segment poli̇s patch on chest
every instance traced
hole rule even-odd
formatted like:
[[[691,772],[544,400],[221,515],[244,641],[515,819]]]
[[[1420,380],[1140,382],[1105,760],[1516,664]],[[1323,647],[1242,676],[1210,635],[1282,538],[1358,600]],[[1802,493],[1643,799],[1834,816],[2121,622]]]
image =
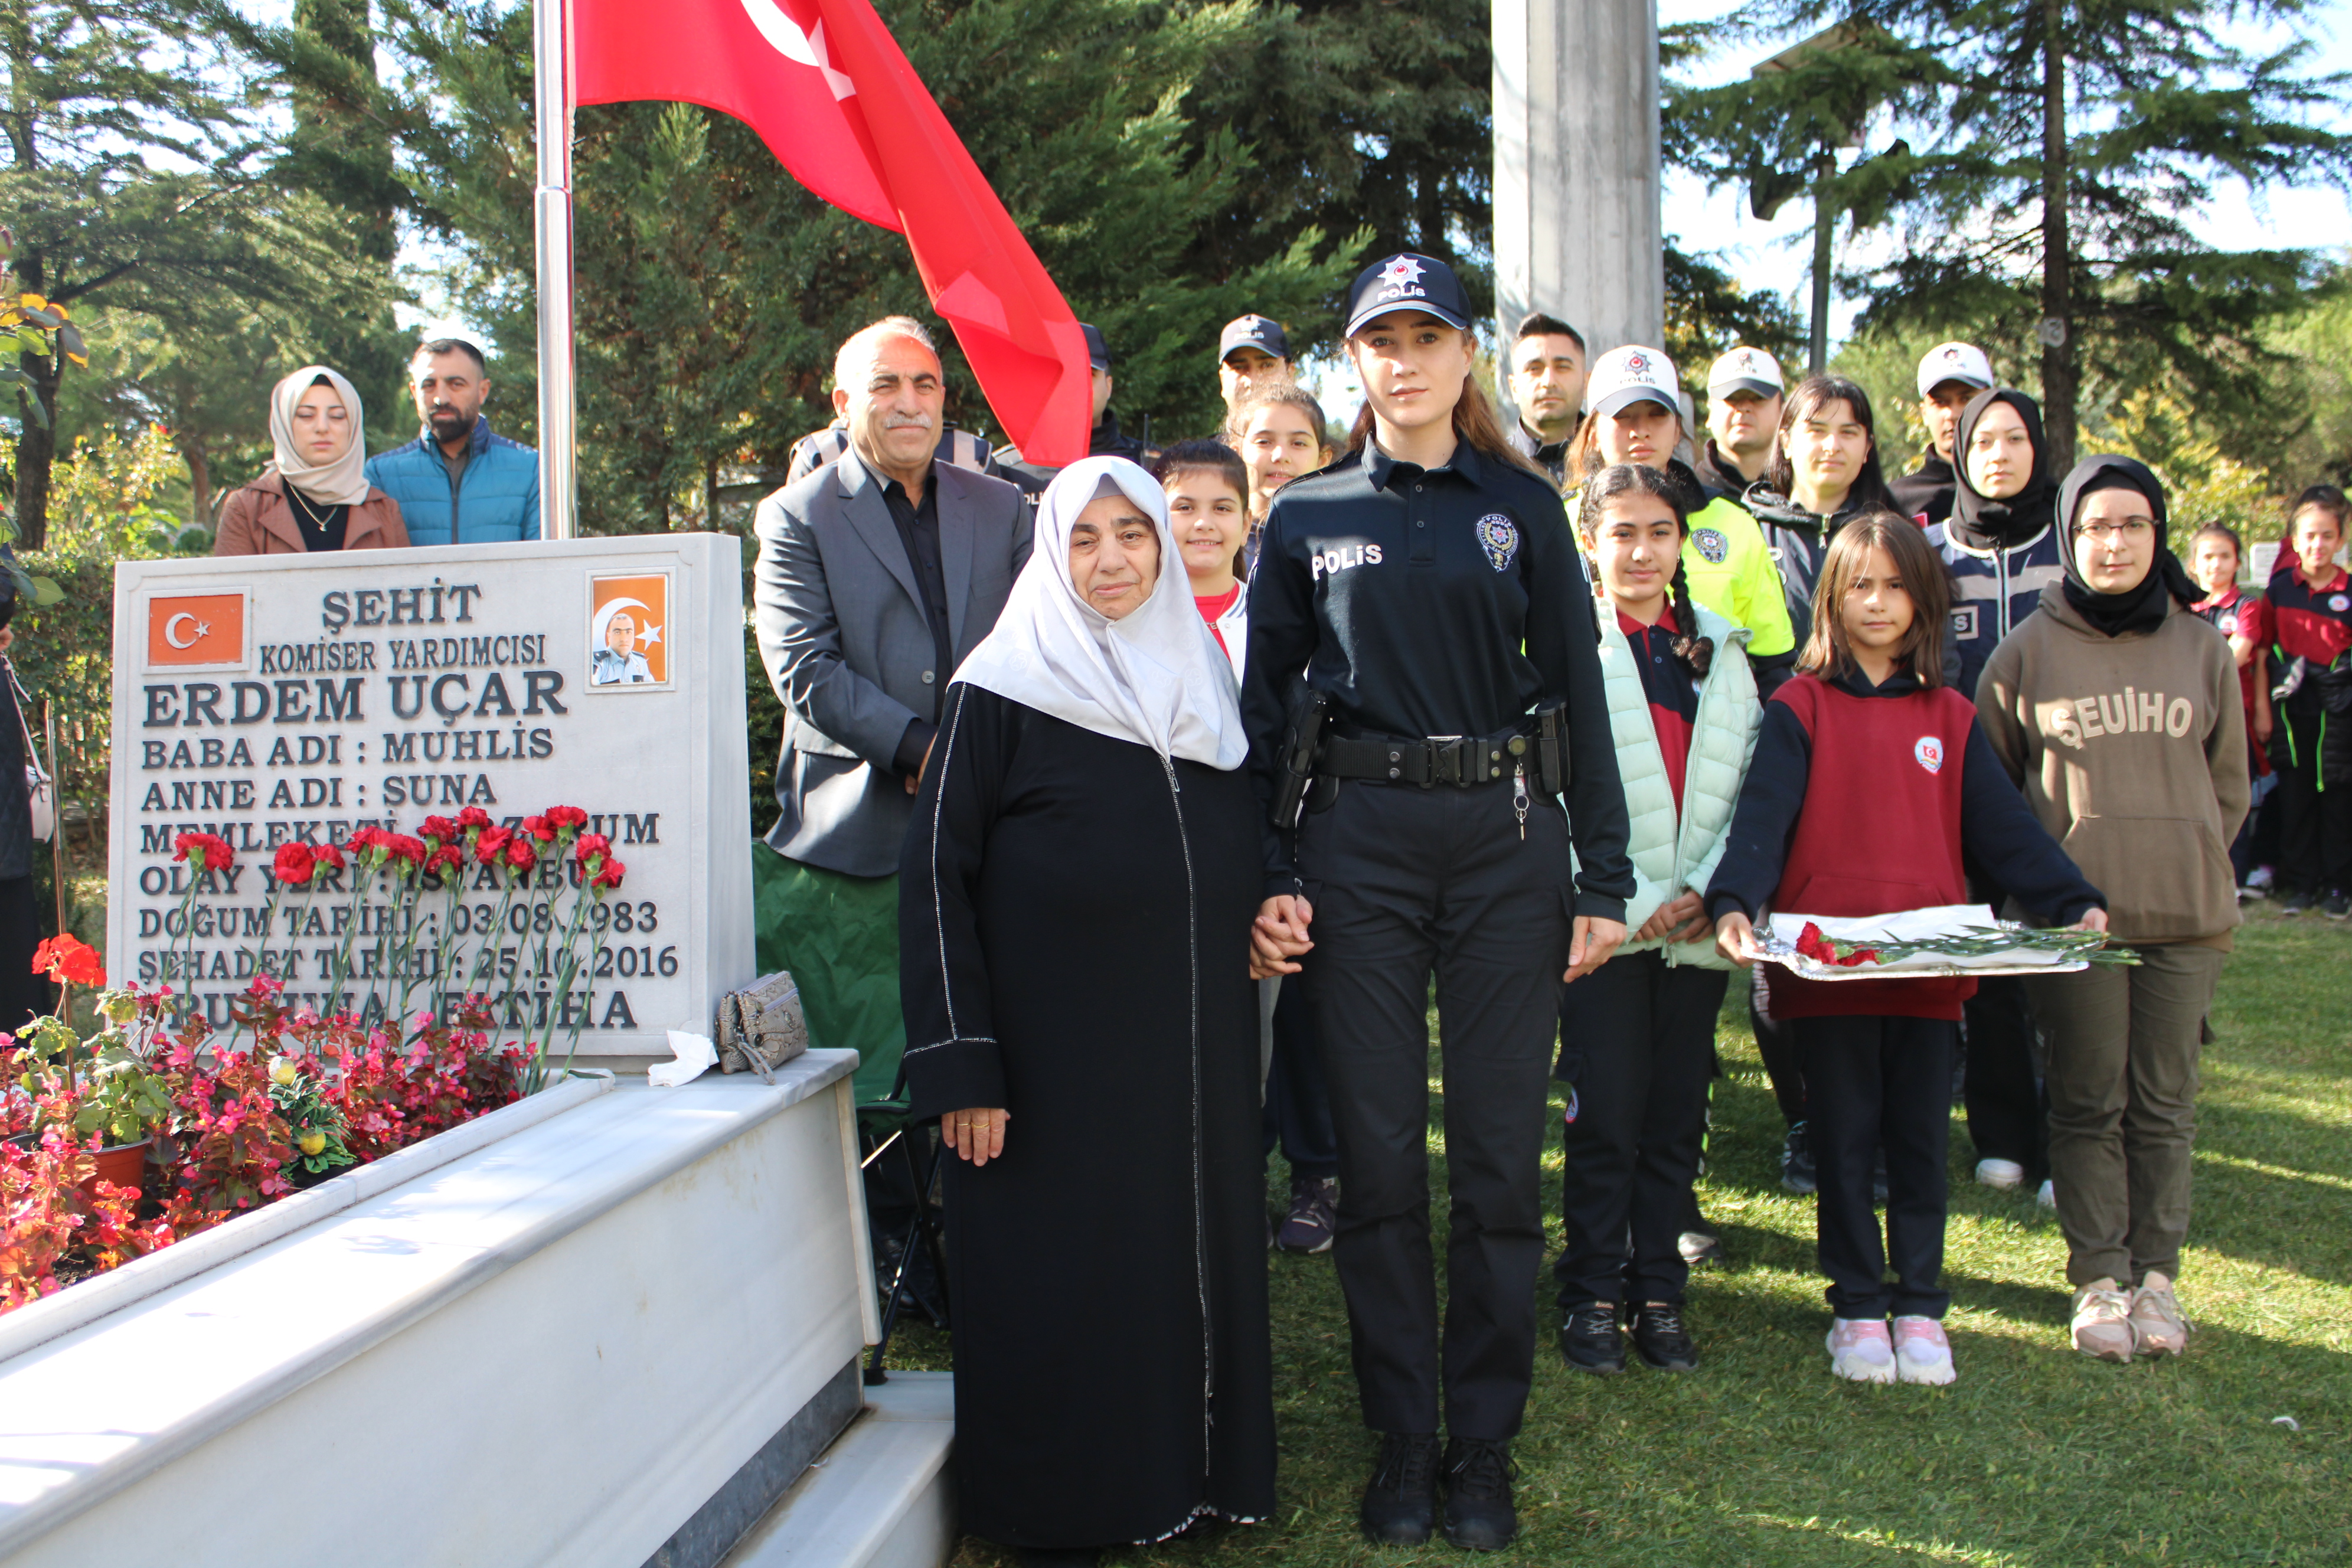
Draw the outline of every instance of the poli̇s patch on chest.
[[[1493,569],[1498,573],[1508,570],[1519,549],[1520,538],[1515,523],[1507,516],[1497,513],[1482,517],[1475,526],[1476,536]]]

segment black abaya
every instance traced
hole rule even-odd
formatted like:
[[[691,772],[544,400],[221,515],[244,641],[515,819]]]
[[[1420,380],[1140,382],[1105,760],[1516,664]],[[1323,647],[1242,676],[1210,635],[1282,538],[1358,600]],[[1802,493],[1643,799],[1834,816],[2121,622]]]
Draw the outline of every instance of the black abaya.
[[[975,1535],[1017,1546],[1075,1547],[1163,1539],[1202,1514],[1253,1521],[1272,1511],[1275,1462],[1259,1121],[1257,1016],[1246,946],[1261,879],[1256,809],[1246,778],[1090,731],[982,689],[957,685],[905,847],[899,884],[907,1073],[918,1119],[983,1106],[1010,1111],[1003,1155],[981,1168],[945,1157],[961,1526]]]

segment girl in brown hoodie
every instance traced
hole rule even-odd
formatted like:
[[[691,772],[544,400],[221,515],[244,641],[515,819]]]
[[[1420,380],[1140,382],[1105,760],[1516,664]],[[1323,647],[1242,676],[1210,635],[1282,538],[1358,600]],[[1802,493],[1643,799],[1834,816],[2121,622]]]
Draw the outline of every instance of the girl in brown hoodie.
[[[2065,580],[2045,588],[2040,607],[1995,649],[1981,676],[1977,702],[1988,738],[2041,820],[2107,899],[2113,937],[2138,951],[2140,963],[2029,978],[2032,1014],[2049,1044],[2050,1164],[2076,1303],[2071,1331],[2077,1349],[2108,1361],[2180,1351],[2188,1330],[2173,1291],[2188,1215],[2200,1031],[2239,914],[2228,852],[2251,797],[2239,684],[2229,643],[2189,607],[2200,594],[2168,548],[2163,486],[2137,461],[2110,455],[2084,459],[2062,487],[2057,514],[2066,528]]]

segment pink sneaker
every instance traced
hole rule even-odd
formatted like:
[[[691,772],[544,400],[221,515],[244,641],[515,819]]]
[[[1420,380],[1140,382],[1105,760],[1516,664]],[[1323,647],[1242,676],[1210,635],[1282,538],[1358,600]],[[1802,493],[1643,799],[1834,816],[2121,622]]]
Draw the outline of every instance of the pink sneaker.
[[[1950,1345],[1939,1321],[1922,1316],[1901,1316],[1893,1321],[1896,1375],[1900,1382],[1940,1385],[1953,1383],[1956,1375]]]
[[[1896,1368],[1887,1324],[1884,1320],[1836,1320],[1825,1343],[1832,1359],[1832,1374],[1849,1380],[1889,1384],[1896,1380]]]

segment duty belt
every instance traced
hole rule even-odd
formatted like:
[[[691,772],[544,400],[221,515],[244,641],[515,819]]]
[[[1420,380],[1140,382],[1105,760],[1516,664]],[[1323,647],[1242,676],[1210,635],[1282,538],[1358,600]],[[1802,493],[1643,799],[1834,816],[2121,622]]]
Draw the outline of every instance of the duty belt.
[[[1318,774],[1339,779],[1407,783],[1426,788],[1442,784],[1463,787],[1498,783],[1511,776],[1518,763],[1528,761],[1534,744],[1529,737],[1517,731],[1508,731],[1486,738],[1453,736],[1411,738],[1328,733],[1314,767]]]

